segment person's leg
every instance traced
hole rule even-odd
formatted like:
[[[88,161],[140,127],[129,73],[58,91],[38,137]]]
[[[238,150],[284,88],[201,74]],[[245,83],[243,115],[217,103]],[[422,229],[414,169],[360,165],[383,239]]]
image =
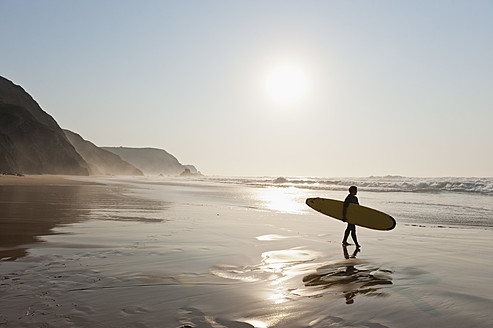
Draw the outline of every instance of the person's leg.
[[[351,235],[351,236],[356,246],[358,247],[360,246],[357,240],[356,231],[356,227],[355,225],[351,225],[351,231],[350,229]]]
[[[350,229],[350,225],[348,222],[348,225],[345,231],[344,236],[342,243],[344,245],[348,245],[348,244],[347,240],[351,231]]]

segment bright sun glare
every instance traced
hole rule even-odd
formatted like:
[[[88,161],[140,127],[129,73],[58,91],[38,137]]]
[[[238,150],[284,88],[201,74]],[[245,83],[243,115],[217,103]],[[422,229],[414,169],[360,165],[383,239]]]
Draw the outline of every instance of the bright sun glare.
[[[266,87],[268,94],[277,104],[286,105],[292,105],[297,103],[305,97],[307,90],[307,80],[305,74],[302,69],[293,65],[283,65],[277,67],[270,72],[266,80]]]

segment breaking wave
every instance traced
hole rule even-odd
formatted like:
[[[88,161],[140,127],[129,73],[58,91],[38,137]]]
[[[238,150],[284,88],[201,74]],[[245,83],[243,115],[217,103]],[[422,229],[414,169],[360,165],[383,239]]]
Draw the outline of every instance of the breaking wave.
[[[405,177],[399,176],[372,176],[363,178],[329,178],[307,177],[255,177],[213,178],[216,182],[248,185],[259,187],[267,187],[271,186],[280,187],[291,187],[315,190],[347,190],[348,186],[355,185],[361,190],[380,192],[421,192],[425,193],[448,192],[467,192],[489,194],[493,194],[493,178],[454,177],[432,178]]]

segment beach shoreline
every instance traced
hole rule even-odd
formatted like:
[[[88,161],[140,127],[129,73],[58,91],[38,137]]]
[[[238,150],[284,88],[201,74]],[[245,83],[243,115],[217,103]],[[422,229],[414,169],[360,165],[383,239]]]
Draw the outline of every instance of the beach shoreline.
[[[39,175],[14,175],[0,174],[0,186],[3,185],[88,185],[99,184],[96,182],[85,180],[86,177],[82,176],[62,175],[45,175],[47,174]]]
[[[0,288],[0,327],[28,327],[45,325],[51,327],[196,327],[410,327],[488,327],[493,318],[489,310],[493,302],[487,287],[491,285],[491,229],[461,228],[449,229],[403,222],[397,215],[397,228],[388,232],[358,228],[358,236],[362,247],[359,253],[352,245],[346,249],[340,245],[345,224],[311,211],[300,201],[306,192],[283,188],[261,188],[172,179],[172,180],[80,178],[86,184],[57,183],[66,177],[42,177],[33,184],[2,185],[3,209],[0,223],[15,235],[23,227],[43,227],[30,231],[30,239],[2,238],[2,251],[18,252],[3,257],[0,266],[2,281]],[[361,192],[360,199],[376,203],[380,194],[372,195]],[[23,225],[4,225],[9,220]]]

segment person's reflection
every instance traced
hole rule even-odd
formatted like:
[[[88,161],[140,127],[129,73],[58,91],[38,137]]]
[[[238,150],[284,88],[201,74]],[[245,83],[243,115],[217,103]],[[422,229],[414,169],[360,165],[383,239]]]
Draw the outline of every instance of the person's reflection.
[[[350,257],[347,246],[343,246],[343,250],[345,261],[341,261],[332,265],[328,268],[324,268],[325,274],[313,274],[305,276],[303,280],[306,286],[323,286],[326,288],[342,286],[346,285],[354,288],[354,283],[358,282],[359,275],[360,270],[356,269],[355,266],[357,262],[352,260],[360,250],[357,248]],[[342,292],[346,294],[346,291]],[[329,271],[325,270],[329,269]]]
[[[344,257],[345,259],[356,258],[357,252],[358,254],[361,250],[360,248],[356,247],[355,251],[353,252],[351,256],[350,256],[346,245],[343,245],[343,251]]]
[[[358,247],[351,254],[348,250],[347,246],[343,246],[343,252],[344,260],[319,268],[319,272],[307,275],[302,279],[306,287],[314,287],[321,288],[321,294],[334,295],[334,293],[344,296],[346,304],[353,304],[354,300],[357,295],[363,295],[377,297],[386,295],[381,289],[383,285],[391,285],[392,281],[390,275],[392,271],[381,269],[355,259],[360,250]],[[375,272],[381,273],[375,276]]]
[[[354,302],[354,297],[357,295],[358,291],[345,291],[344,294],[346,300],[346,304],[353,304]],[[350,257],[346,244],[345,246],[344,243],[342,247],[343,249],[344,258],[347,259],[356,258],[356,254],[360,252],[360,248],[356,247],[356,248]],[[354,264],[350,265],[348,262],[348,264],[346,267],[345,273],[349,276],[351,276],[359,271],[355,269]]]

